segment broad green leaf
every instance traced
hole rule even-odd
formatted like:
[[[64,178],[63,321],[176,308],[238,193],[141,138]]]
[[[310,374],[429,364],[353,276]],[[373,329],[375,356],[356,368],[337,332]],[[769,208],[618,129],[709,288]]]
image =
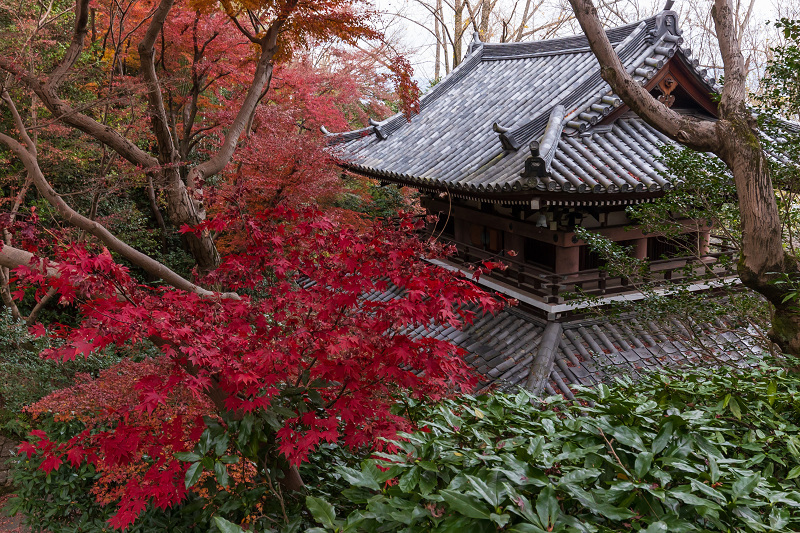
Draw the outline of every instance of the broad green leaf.
[[[712,484],[713,483],[717,483],[720,477],[720,473],[719,466],[715,457],[709,455],[708,459],[709,465],[709,471]]]
[[[597,503],[593,501],[589,501],[585,504],[590,510],[599,516],[612,520],[626,520],[636,515],[628,509],[619,507],[606,503]]]
[[[324,500],[323,499],[311,496],[306,496],[306,506],[316,521],[329,529],[336,529],[335,519],[336,515],[333,505]]]
[[[654,454],[658,454],[665,448],[673,434],[673,425],[672,421],[667,421],[661,428],[659,432],[653,442],[651,450]]]
[[[226,432],[221,434],[214,439],[215,454],[218,456],[223,456],[228,448],[229,440],[229,436]]]
[[[252,414],[246,414],[242,419],[240,423],[239,428],[237,439],[237,443],[240,448],[244,447],[247,442],[249,442],[252,432],[254,422],[254,418]]]
[[[420,467],[414,466],[401,475],[398,481],[398,488],[404,492],[408,493],[413,491],[417,485],[420,479]]]
[[[769,523],[772,528],[776,531],[786,531],[791,519],[791,514],[788,510],[784,509],[773,508],[770,513],[769,518]]]
[[[654,454],[650,452],[641,452],[637,457],[635,461],[635,465],[634,470],[637,477],[641,480],[648,473],[651,467]]]
[[[788,480],[794,479],[800,476],[800,466],[794,466],[789,472],[786,478]]]
[[[220,531],[222,533],[244,533],[244,530],[239,526],[223,518],[218,516],[214,516],[214,521],[216,526]]]
[[[506,514],[499,514],[491,513],[489,518],[501,528],[508,524],[508,523],[512,515]]]
[[[493,472],[494,480],[490,480],[489,483],[485,482],[481,479],[475,476],[469,475],[466,476],[475,492],[476,492],[493,507],[499,507],[501,498],[500,489],[497,482],[497,472]]]
[[[507,530],[510,533],[547,533],[545,530],[535,525],[528,523],[521,523],[513,526]]]
[[[455,511],[465,516],[470,518],[490,520],[490,513],[486,511],[485,504],[476,498],[465,494],[450,490],[442,490],[440,493],[446,503]]]
[[[640,434],[636,431],[626,426],[616,426],[609,429],[614,438],[615,437],[618,442],[636,449],[640,451],[644,451],[644,445]]]
[[[185,462],[196,462],[200,460],[201,456],[195,453],[191,452],[179,452],[174,455],[176,459]]]
[[[419,485],[419,491],[422,496],[426,496],[432,492],[437,485],[438,479],[435,475],[427,474],[423,473],[420,477],[418,485]]]
[[[346,481],[352,485],[359,487],[364,487],[373,490],[379,491],[381,487],[377,481],[369,472],[364,471],[364,469],[360,470],[343,466],[340,466],[335,469]]]
[[[687,491],[677,490],[672,490],[668,492],[668,496],[675,498],[689,505],[697,507],[704,507],[716,510],[721,510],[720,506],[714,502],[697,496],[688,491],[688,486],[684,486],[687,490]]]
[[[185,480],[185,486],[187,489],[191,487],[196,484],[200,477],[203,471],[201,462],[194,462],[189,468],[186,473]]]
[[[760,474],[756,474],[748,477],[743,477],[734,482],[731,490],[733,499],[737,500],[742,497],[747,496],[753,491],[760,481]]]
[[[731,398],[730,402],[729,403],[729,407],[731,412],[737,419],[741,419],[741,409],[739,405],[739,404],[735,398]]]
[[[776,399],[777,391],[777,383],[773,380],[771,380],[768,385],[767,390],[767,396],[769,405],[773,405]]]
[[[215,462],[214,467],[215,474],[218,484],[223,487],[227,487],[229,482],[229,478],[227,468],[225,464],[221,462]]]
[[[556,523],[556,520],[560,512],[560,508],[552,485],[549,485],[541,490],[537,498],[536,505],[536,511],[542,525],[543,526],[548,528]]]

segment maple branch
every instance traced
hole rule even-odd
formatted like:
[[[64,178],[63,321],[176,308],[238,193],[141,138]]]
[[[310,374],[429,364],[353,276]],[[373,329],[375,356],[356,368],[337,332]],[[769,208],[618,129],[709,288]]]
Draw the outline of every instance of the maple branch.
[[[158,160],[138,147],[131,141],[109,126],[103,124],[80,112],[58,97],[55,90],[46,89],[43,81],[34,76],[30,75],[13,62],[10,58],[0,55],[0,69],[7,71],[24,84],[28,89],[32,90],[54,117],[54,118],[87,134],[111,148],[132,164],[146,169],[159,166]]]
[[[576,17],[588,40],[591,49],[599,62],[602,78],[608,82],[614,90],[632,110],[649,124],[672,139],[700,151],[715,151],[719,146],[718,133],[712,121],[681,115],[666,106],[651,96],[648,91],[632,78],[625,68],[610,42],[600,21],[592,0],[570,0]]]
[[[54,287],[50,287],[44,296],[38,301],[34,307],[31,312],[25,320],[26,326],[32,326],[35,322],[41,310],[58,292]]]
[[[5,305],[10,308],[14,320],[20,320],[21,316],[20,312],[11,294],[10,287],[10,277],[8,273],[8,269],[5,267],[0,267],[0,296],[4,304]]]
[[[715,0],[711,13],[715,25],[717,38],[724,67],[725,80],[719,104],[723,116],[727,115],[726,111],[733,107],[743,106],[747,96],[745,63],[737,37],[733,11],[728,0]]]
[[[0,266],[10,269],[16,268],[20,266],[28,266],[49,277],[59,277],[59,272],[52,263],[43,258],[37,258],[31,253],[21,249],[8,245],[4,245],[0,250]]]
[[[54,207],[61,217],[71,224],[95,236],[111,250],[124,257],[153,276],[162,280],[174,287],[208,297],[239,298],[235,293],[216,293],[203,288],[187,280],[159,262],[142,253],[116,237],[102,225],[74,211],[57,193],[47,181],[42,172],[35,157],[31,154],[16,140],[0,132],[0,142],[8,146],[23,163],[39,193]],[[2,252],[10,247],[4,246]]]
[[[239,139],[255,110],[263,92],[268,87],[271,80],[273,69],[272,61],[278,49],[277,40],[283,25],[287,19],[287,15],[283,15],[275,20],[270,26],[263,38],[258,40],[261,50],[261,54],[257,63],[252,82],[233,122],[227,131],[224,139],[217,153],[208,160],[198,165],[191,170],[187,179],[189,183],[201,183],[207,177],[217,174],[228,164],[237,146]],[[289,0],[287,7],[287,13],[292,11],[299,0]]]
[[[15,124],[23,139],[29,152],[35,157],[37,156],[37,149],[36,145],[28,134],[23,121],[6,88],[3,85],[0,97],[6,104],[10,110]]]
[[[160,154],[164,163],[172,163],[177,159],[178,155],[167,117],[160,85],[155,66],[155,42],[162,29],[167,16],[173,5],[173,0],[162,0],[157,7],[145,34],[138,46],[138,51],[140,56],[142,76],[147,87],[147,98],[150,108],[152,129],[155,134]]]
[[[87,32],[87,27],[89,11],[89,0],[76,0],[75,25],[72,38],[70,45],[61,61],[52,73],[45,85],[44,90],[54,93],[63,81],[66,75],[77,60],[83,49],[83,45]]]

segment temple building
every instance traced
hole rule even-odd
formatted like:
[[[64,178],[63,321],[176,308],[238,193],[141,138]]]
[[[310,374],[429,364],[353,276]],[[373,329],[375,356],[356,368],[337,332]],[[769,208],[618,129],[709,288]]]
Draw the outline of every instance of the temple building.
[[[658,235],[649,235],[633,225],[624,212],[628,205],[654,201],[676,185],[660,160],[660,148],[673,143],[626,107],[601,77],[599,66],[584,36],[523,43],[482,43],[476,35],[463,62],[421,99],[420,112],[409,121],[399,114],[354,132],[326,133],[331,149],[347,171],[420,190],[424,207],[440,219],[429,231],[455,245],[459,253],[442,267],[466,270],[465,264],[487,259],[504,261],[510,268],[481,279],[485,286],[520,301],[520,305],[493,317],[486,317],[465,331],[437,331],[430,334],[449,338],[469,351],[468,361],[491,383],[525,385],[535,390],[569,395],[569,384],[591,384],[617,372],[636,373],[639,369],[670,364],[693,357],[682,341],[663,334],[659,325],[631,322],[623,327],[586,318],[585,307],[565,300],[564,295],[579,290],[599,297],[600,304],[615,298],[637,298],[636,291],[622,278],[612,278],[601,268],[600,259],[575,233],[576,227],[586,228],[627,246],[636,257],[651,259],[651,277],[672,280],[690,260],[713,269],[721,250],[711,249],[706,221],[676,220],[683,232],[680,247]],[[656,98],[679,113],[715,118],[718,109],[712,95],[720,89],[683,45],[676,12],[664,10],[652,18],[606,31],[609,39],[629,73]],[[709,345],[726,352],[729,342],[743,343],[737,334],[708,332]]]

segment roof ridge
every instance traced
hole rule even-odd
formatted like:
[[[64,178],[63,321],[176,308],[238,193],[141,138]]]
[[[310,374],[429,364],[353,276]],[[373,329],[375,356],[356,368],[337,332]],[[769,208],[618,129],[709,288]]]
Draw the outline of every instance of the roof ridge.
[[[541,133],[545,126],[550,113],[550,109],[546,109],[531,120],[512,130],[503,134],[507,140],[507,144],[517,150]],[[600,70],[598,69],[579,85],[558,101],[555,105],[564,105],[568,110],[578,103],[576,99],[585,94],[588,88],[602,81]],[[621,61],[627,60],[629,55],[633,54],[638,45],[638,40],[632,36],[647,32],[647,26],[642,20],[627,37],[618,43],[617,53]]]
[[[484,48],[483,60],[519,59],[565,53],[576,53],[589,50],[588,40],[583,33],[574,35],[541,40],[518,42],[494,43],[482,43]],[[656,15],[644,19],[620,26],[606,29],[609,40],[615,45],[627,39],[641,24],[645,24],[651,32],[656,26]]]
[[[520,59],[568,53],[578,53],[588,51],[588,42],[585,35],[576,35],[543,40],[512,43],[482,43],[470,45],[471,50],[459,64],[427,93],[420,98],[420,113],[475,68],[481,61],[509,59]],[[328,145],[336,145],[374,134],[383,139],[395,132],[408,120],[403,113],[397,113],[381,121],[371,121],[370,126],[345,132],[329,132],[324,126],[320,129],[326,136]],[[657,15],[625,25],[607,29],[606,33],[614,46],[630,41],[632,35],[644,24],[650,32],[656,27]],[[539,52],[493,57],[486,52],[492,49],[503,47],[537,47],[546,49]],[[559,44],[574,42],[578,43],[587,42],[579,48],[557,48]]]
[[[474,47],[454,69],[437,83],[429,92],[420,97],[420,112],[426,108],[470,72],[476,68],[481,61],[483,45],[479,45]],[[360,129],[337,133],[333,133],[322,127],[321,131],[326,135],[328,145],[333,145],[351,141],[368,135],[375,134],[384,139],[393,133],[408,120],[403,113],[397,113],[381,121],[374,121],[370,119],[370,126]]]

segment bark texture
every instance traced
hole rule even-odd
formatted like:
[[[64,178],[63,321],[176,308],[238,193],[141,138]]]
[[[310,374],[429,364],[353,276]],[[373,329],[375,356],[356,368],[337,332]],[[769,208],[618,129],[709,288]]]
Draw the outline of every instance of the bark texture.
[[[174,226],[195,225],[205,220],[206,214],[203,203],[204,180],[221,172],[230,161],[260,100],[270,84],[279,35],[297,2],[289,2],[283,14],[277,17],[256,36],[237,24],[242,33],[257,47],[258,54],[254,76],[235,117],[224,133],[220,148],[206,161],[194,165],[188,157],[197,140],[197,132],[192,132],[198,99],[194,98],[185,114],[188,118],[182,129],[183,137],[177,138],[179,129],[166,109],[161,85],[156,68],[156,44],[170,12],[174,7],[174,0],[161,0],[148,22],[147,31],[137,47],[141,62],[141,76],[146,88],[150,128],[154,138],[154,155],[141,149],[117,130],[85,114],[59,96],[59,88],[68,76],[84,48],[90,17],[89,0],[76,0],[74,27],[69,46],[62,59],[48,77],[41,79],[8,57],[0,57],[0,68],[28,88],[59,121],[92,137],[112,150],[153,179],[156,186],[163,188],[166,194],[168,219]],[[184,234],[182,239],[203,274],[219,265],[220,256],[210,235]],[[196,79],[193,89],[201,93],[208,80]]]
[[[773,307],[771,338],[785,352],[800,355],[800,312],[795,305],[786,305],[782,301],[786,291],[774,282],[780,273],[798,273],[797,260],[783,252],[781,226],[769,166],[756,130],[756,124],[746,106],[746,67],[739,43],[730,0],[715,0],[712,13],[724,66],[725,82],[719,105],[719,120],[713,121],[679,115],[655,99],[627,73],[607,38],[591,0],[569,0],[576,16],[600,65],[602,76],[629,107],[648,123],[669,137],[693,149],[714,153],[729,167],[735,183],[741,215],[742,244],[738,268],[739,276],[745,285],[766,297]]]

